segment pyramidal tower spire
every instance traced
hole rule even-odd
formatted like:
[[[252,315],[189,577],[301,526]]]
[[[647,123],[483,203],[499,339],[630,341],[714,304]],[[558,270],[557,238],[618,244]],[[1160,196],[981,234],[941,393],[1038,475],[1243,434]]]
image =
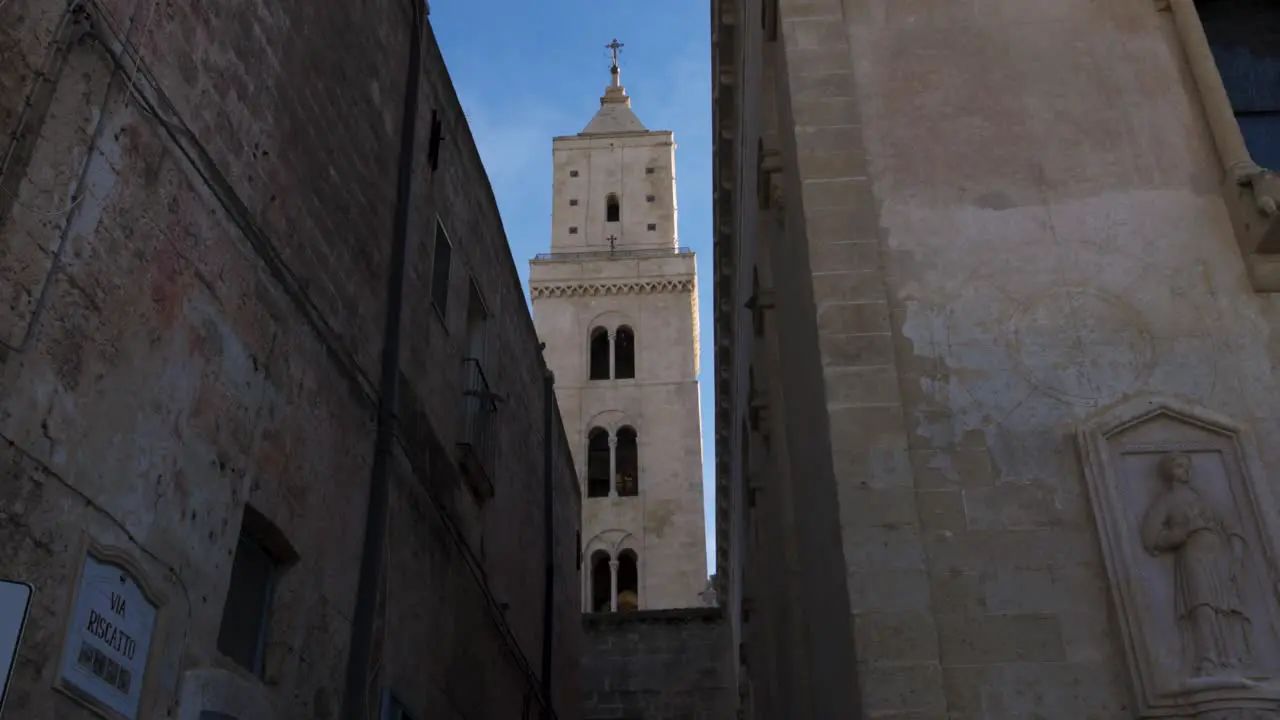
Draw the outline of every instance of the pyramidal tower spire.
[[[600,101],[600,108],[580,135],[609,134],[631,132],[647,132],[647,128],[640,121],[631,109],[631,101],[620,81],[619,52],[625,46],[615,38],[611,43],[605,46],[612,54],[612,62],[610,70],[611,78],[610,83]]]

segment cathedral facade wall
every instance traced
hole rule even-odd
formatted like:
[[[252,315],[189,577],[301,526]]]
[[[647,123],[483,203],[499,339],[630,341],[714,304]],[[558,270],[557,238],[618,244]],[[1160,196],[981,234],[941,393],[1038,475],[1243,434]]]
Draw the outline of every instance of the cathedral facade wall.
[[[1220,115],[1197,55],[1193,4],[783,2],[721,4],[720,14],[763,19],[763,24],[718,24],[719,63],[736,81],[720,90],[719,114],[738,134],[716,150],[731,188],[718,201],[717,277],[733,272],[716,330],[725,329],[717,398],[734,408],[719,431],[722,550],[732,611],[741,623],[749,701],[761,717],[832,716],[813,693],[859,707],[866,717],[1208,717],[1261,703],[1266,718],[1280,712],[1239,678],[1276,678],[1275,583],[1273,490],[1280,463],[1274,329],[1280,320],[1240,213],[1266,227],[1272,174],[1234,175]],[[1170,520],[1168,492],[1206,519],[1200,527],[1237,555],[1218,554],[1158,534]],[[845,639],[823,638],[812,620],[788,612],[775,578],[794,577],[806,611],[828,631],[851,614]],[[1197,687],[1235,687],[1216,710],[1202,705]],[[766,305],[761,332],[741,306],[752,297]],[[1200,574],[1187,568],[1202,551],[1224,570]],[[789,658],[810,663],[800,674],[776,671]],[[1185,474],[1169,471],[1166,458],[1186,457]],[[1247,620],[1253,639],[1245,643],[1237,623]],[[1214,607],[1207,620],[1187,608]],[[748,403],[748,384],[764,391]],[[822,548],[835,538],[838,557]]]

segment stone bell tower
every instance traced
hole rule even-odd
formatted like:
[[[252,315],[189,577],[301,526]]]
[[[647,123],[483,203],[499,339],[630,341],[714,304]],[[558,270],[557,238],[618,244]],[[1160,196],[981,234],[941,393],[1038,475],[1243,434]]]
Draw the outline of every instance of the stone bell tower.
[[[693,253],[678,246],[673,132],[648,130],[635,115],[620,79],[617,57],[621,45],[614,40],[610,83],[595,115],[580,134],[554,138],[554,201],[551,251],[531,262],[530,285],[536,327],[555,377],[557,398],[583,486],[583,608],[589,612],[698,606],[707,581],[702,479],[701,417],[699,408],[696,261]]]

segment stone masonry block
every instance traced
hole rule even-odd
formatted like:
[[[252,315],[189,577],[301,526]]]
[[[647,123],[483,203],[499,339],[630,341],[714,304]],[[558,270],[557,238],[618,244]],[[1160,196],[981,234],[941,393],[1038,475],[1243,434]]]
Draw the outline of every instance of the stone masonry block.
[[[830,72],[816,72],[801,74],[792,74],[790,78],[790,89],[793,97],[800,100],[830,97],[853,96],[855,79],[852,73],[842,69]],[[831,58],[823,64],[837,66],[841,59],[840,51],[831,51],[826,54]]]
[[[866,571],[901,570],[922,571],[925,567],[925,557],[918,528],[913,526],[894,528],[877,527],[867,528],[845,528],[842,534],[844,558],[851,574]]]
[[[879,239],[879,217],[873,198],[870,194],[859,191],[844,198],[842,204],[805,210],[805,225],[809,243],[811,247],[833,242],[858,241],[874,241]],[[878,258],[875,267],[881,266]]]
[[[838,21],[842,16],[840,12],[840,6],[830,0],[780,0],[779,5],[779,11],[782,16],[789,19],[809,19],[813,18],[824,19],[834,22]]]
[[[883,528],[892,529],[915,526],[917,522],[916,493],[909,488],[865,488],[849,483],[840,483],[838,489],[839,493],[841,526],[852,529],[869,528]]]
[[[830,18],[818,17],[791,18],[784,9],[782,16],[781,30],[787,50],[830,49],[843,48],[847,53],[847,40],[845,28],[842,23],[832,22]]]
[[[860,662],[858,668],[865,711],[872,717],[879,717],[890,712],[918,711],[945,714],[946,700],[942,690],[942,669],[937,663],[904,664],[881,664],[873,662]]]
[[[833,444],[845,444],[860,448],[878,447],[885,448],[903,448],[906,444],[902,429],[903,420],[900,406],[886,404],[836,407],[829,409],[829,419]],[[849,469],[836,466],[837,479],[851,479]]]
[[[994,474],[991,466],[989,453],[985,449],[979,450],[958,449],[949,451],[925,450],[910,450],[917,488],[924,490],[945,490],[952,489],[979,490],[991,488],[994,483]]]
[[[815,244],[810,246],[810,264],[813,274],[844,271],[874,271],[880,268],[880,254],[879,243],[874,241],[856,241],[850,240]],[[882,278],[879,282],[880,294],[874,299],[883,299],[885,291]]]
[[[907,664],[932,663],[938,660],[938,643],[933,613],[925,611],[892,611],[854,614],[855,635],[859,656],[877,664],[903,663]]]
[[[941,615],[974,616],[988,613],[985,590],[983,586],[982,574],[977,572],[950,572],[930,574],[928,579],[929,591],[935,612]]]
[[[1054,615],[1006,614],[1002,615],[939,615],[938,620],[938,641],[942,662],[947,665],[976,665],[1015,662],[1059,662],[1065,659],[1061,622]]]
[[[869,367],[837,367],[829,366],[824,369],[828,407],[897,404],[898,396],[897,378],[891,366]]]
[[[850,574],[848,584],[851,610],[856,613],[916,611],[933,611],[929,602],[930,592],[929,576],[924,569],[887,569],[861,571]]]
[[[850,487],[869,488],[909,488],[913,486],[907,452],[904,448],[890,447],[861,447],[848,442],[840,446],[832,447],[834,465],[853,479]]]
[[[926,534],[924,543],[930,559],[931,570],[936,573],[965,572],[978,572],[1013,568],[1030,569],[1091,566],[1096,562],[1096,540],[1092,532],[1057,529],[1058,530],[998,531],[970,530],[962,533],[940,534]]]
[[[794,101],[791,106],[792,114],[797,126],[803,128],[813,128],[837,126],[854,126],[858,116],[858,108],[857,99],[850,97],[836,97],[832,98],[814,98]],[[825,57],[836,58],[833,54],[823,52]],[[808,51],[791,51],[795,53]],[[836,147],[852,147],[850,146],[832,146]]]
[[[892,363],[893,355],[891,337],[887,332],[878,334],[828,334],[819,336],[819,348],[825,366],[837,367],[882,366]]]
[[[1022,530],[1061,527],[1069,519],[1055,489],[1043,483],[1027,483],[1001,482],[990,487],[969,489],[965,494],[968,509],[969,527],[976,530]]]
[[[819,334],[841,334],[887,333],[889,329],[888,308],[884,302],[863,302],[834,304],[820,307],[817,318]]]
[[[839,208],[851,205],[861,209],[874,210],[874,204],[870,190],[869,181],[863,178],[843,178],[826,180],[808,179],[802,184],[802,197],[806,211],[809,212],[831,208]]]
[[[825,270],[819,271],[815,268],[813,279],[815,300],[820,308],[835,304],[882,301],[885,297],[882,277],[878,271],[872,270],[842,271]]]
[[[920,525],[924,531],[932,533],[940,532],[945,533],[964,532],[967,528],[967,518],[964,493],[956,490],[924,490],[914,493],[919,509]]]

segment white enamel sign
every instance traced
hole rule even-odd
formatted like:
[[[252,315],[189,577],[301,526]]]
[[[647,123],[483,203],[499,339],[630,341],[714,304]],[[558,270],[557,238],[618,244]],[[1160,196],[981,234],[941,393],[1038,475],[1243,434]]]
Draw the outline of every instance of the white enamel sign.
[[[16,660],[33,590],[31,586],[25,583],[4,580],[0,580],[0,710],[2,710]]]
[[[87,556],[82,572],[61,665],[61,681],[78,692],[131,719],[138,717],[142,686],[156,619],[156,607],[148,601],[135,580],[123,569]]]

